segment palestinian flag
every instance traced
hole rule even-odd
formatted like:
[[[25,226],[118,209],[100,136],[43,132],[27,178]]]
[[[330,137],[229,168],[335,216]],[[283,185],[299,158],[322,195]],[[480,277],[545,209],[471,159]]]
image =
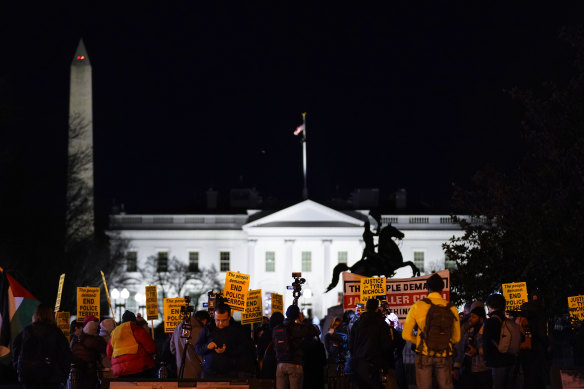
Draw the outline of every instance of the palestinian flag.
[[[40,303],[37,299],[10,275],[0,267],[0,366],[6,366],[11,364],[10,348],[13,340],[20,331],[32,321],[32,316],[36,308]]]

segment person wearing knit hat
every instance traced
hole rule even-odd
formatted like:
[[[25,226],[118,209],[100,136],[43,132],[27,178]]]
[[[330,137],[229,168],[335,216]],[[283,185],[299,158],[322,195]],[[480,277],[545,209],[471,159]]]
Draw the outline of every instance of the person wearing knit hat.
[[[83,325],[85,328],[85,325],[89,322],[98,322],[98,320],[95,316],[91,315],[87,316],[85,316],[83,321]]]
[[[79,374],[79,387],[84,388],[95,388],[97,385],[97,367],[101,359],[101,355],[105,354],[106,348],[106,342],[98,334],[99,324],[89,317],[84,327],[81,335],[77,338],[71,340],[71,349],[73,360],[77,367]]]
[[[276,370],[276,387],[281,388],[286,387],[292,389],[299,389],[303,387],[304,373],[304,359],[303,350],[301,345],[304,339],[309,339],[313,336],[314,330],[312,326],[307,326],[297,322],[300,315],[300,310],[297,305],[291,304],[286,311],[286,318],[281,325],[274,328],[272,340],[276,354],[277,365]],[[286,342],[288,345],[288,351],[284,352],[283,347],[278,346],[284,342],[279,336],[285,334]]]
[[[100,324],[99,336],[103,338],[106,344],[108,343],[111,337],[111,333],[114,329],[116,324],[114,320],[109,318],[103,320]],[[105,353],[102,354],[101,363],[104,369],[104,377],[113,378],[113,374],[111,373],[111,369],[112,365],[110,360]]]
[[[463,388],[493,388],[493,383],[491,369],[487,366],[484,358],[483,343],[483,323],[486,318],[486,313],[484,307],[478,306],[471,310],[468,320],[468,329],[463,333],[462,340],[458,345],[458,351],[455,358],[453,374]]]
[[[415,368],[416,374],[416,383],[419,388],[430,388],[432,384],[432,377],[435,376],[440,388],[452,388],[452,358],[454,346],[461,340],[460,320],[457,308],[441,297],[441,293],[445,286],[444,279],[437,273],[433,273],[426,281],[428,296],[412,305],[407,315],[402,334],[404,340],[411,342],[416,346]],[[444,330],[440,327],[438,334],[438,338],[426,335],[433,332],[434,327],[426,328],[426,320],[433,306],[448,307],[449,313],[442,310],[433,309],[431,319],[440,314],[440,319],[451,318],[452,326],[449,332],[450,340],[444,339],[444,345],[440,336]],[[432,348],[428,346],[429,342],[434,343]],[[413,328],[417,328],[415,334]]]
[[[132,312],[128,310],[126,310],[122,316],[122,323],[125,323],[131,321],[136,322],[137,319],[135,314]]]
[[[126,376],[139,377],[151,377],[154,373],[154,356],[156,352],[156,345],[149,333],[136,323],[136,317],[134,313],[130,311],[125,311],[122,317],[122,323],[112,331],[110,341],[107,347],[107,356],[111,359],[112,365],[112,369],[114,377]]]

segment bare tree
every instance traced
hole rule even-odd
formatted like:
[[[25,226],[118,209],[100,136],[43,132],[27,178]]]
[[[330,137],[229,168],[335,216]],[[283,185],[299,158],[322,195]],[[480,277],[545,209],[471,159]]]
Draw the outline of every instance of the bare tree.
[[[192,304],[196,307],[202,295],[211,290],[222,289],[223,285],[218,278],[219,274],[218,270],[213,266],[210,268],[195,269],[191,268],[186,264],[175,257],[169,258],[165,266],[159,262],[158,256],[149,256],[139,271],[142,276],[144,281],[152,285],[156,285],[160,291],[161,298],[172,297],[177,297],[187,295],[191,297]]]

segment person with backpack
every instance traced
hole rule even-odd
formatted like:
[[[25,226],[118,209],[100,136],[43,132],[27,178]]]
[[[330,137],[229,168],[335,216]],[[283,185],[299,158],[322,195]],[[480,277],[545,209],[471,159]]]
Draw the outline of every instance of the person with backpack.
[[[12,348],[13,354],[13,365],[17,372],[19,382],[26,388],[58,388],[65,383],[68,375],[71,361],[71,352],[66,338],[56,324],[53,309],[45,304],[39,304],[34,312],[31,324],[27,326],[15,337]]]
[[[486,301],[489,314],[489,318],[485,323],[483,338],[483,346],[486,365],[492,369],[493,381],[493,385],[494,389],[500,389],[515,388],[517,383],[517,377],[518,371],[517,358],[521,341],[521,335],[519,327],[515,322],[506,318],[505,314],[506,300],[502,294],[490,294]]]
[[[304,362],[302,344],[304,338],[312,336],[314,329],[297,322],[300,312],[298,306],[294,305],[290,305],[287,309],[286,314],[286,318],[281,325],[275,327],[272,333],[272,342],[276,356],[277,363],[276,374],[276,389],[302,389],[304,374],[303,366]]]
[[[407,315],[402,334],[404,340],[411,342],[416,346],[415,368],[416,372],[416,384],[419,389],[432,389],[432,377],[434,373],[440,389],[452,389],[452,357],[454,345],[458,343],[461,337],[459,316],[456,307],[441,297],[440,293],[444,287],[444,282],[438,274],[434,273],[427,281],[428,296],[412,305]]]

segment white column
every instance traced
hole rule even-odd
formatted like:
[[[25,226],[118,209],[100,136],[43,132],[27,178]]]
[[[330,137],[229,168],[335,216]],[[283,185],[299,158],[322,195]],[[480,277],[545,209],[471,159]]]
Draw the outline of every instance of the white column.
[[[256,239],[249,239],[248,242],[248,252],[247,273],[251,275],[252,275],[254,274],[255,270],[255,249],[257,241]]]
[[[332,277],[331,254],[331,246],[332,240],[328,239],[326,240],[322,240],[323,246],[323,254],[324,259],[323,264],[323,275],[320,283],[322,291],[328,286]],[[326,314],[326,308],[330,305],[331,297],[332,293],[326,294],[321,292],[320,295],[319,302],[315,303],[314,310],[315,308],[315,313],[321,320]]]
[[[284,240],[285,248],[285,254],[282,278],[282,283],[284,289],[283,293],[286,294],[286,286],[291,284],[292,280],[291,276],[293,267],[293,252],[294,240]],[[284,301],[284,310],[286,310],[287,305],[291,304],[292,301]]]

